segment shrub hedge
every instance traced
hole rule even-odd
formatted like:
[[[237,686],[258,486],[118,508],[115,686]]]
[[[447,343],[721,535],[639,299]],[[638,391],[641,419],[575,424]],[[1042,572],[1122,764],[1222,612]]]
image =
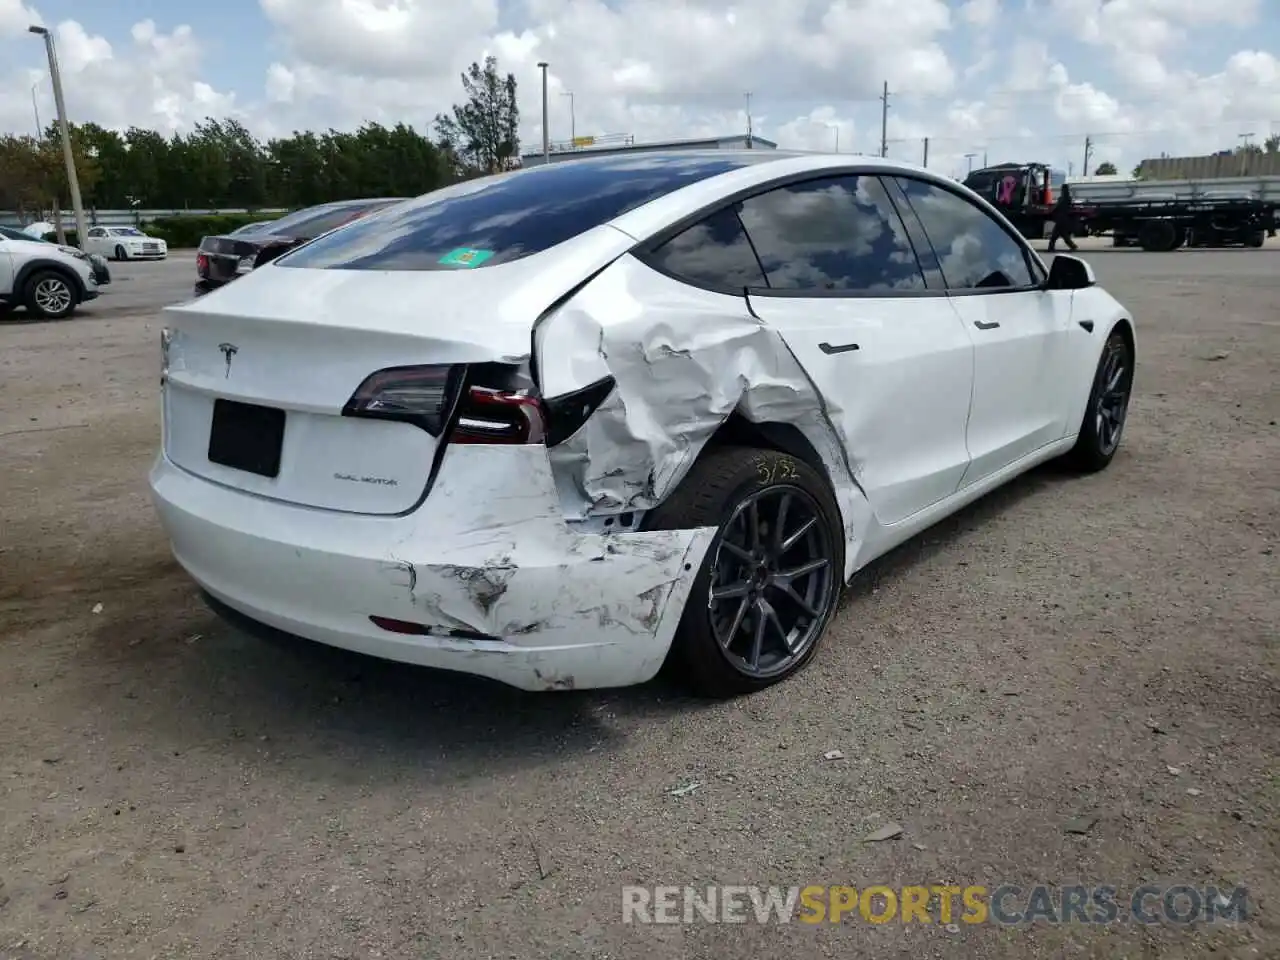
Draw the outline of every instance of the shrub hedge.
[[[160,218],[143,223],[142,228],[148,235],[165,240],[170,248],[195,248],[204,236],[224,234],[248,224],[274,218],[280,215],[247,213],[192,216],[175,216]]]

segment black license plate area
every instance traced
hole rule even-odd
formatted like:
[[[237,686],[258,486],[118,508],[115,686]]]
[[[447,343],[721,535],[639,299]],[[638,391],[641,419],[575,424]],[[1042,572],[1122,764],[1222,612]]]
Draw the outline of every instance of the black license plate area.
[[[279,473],[286,415],[284,410],[218,398],[214,404],[207,457],[210,462],[274,479]]]

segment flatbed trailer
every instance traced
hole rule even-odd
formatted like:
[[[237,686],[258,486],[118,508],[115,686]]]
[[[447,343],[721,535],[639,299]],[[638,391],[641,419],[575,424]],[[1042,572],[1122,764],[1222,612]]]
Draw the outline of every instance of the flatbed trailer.
[[[1277,235],[1277,203],[1249,198],[1179,199],[1112,201],[1073,204],[1080,234],[1090,236],[1111,236],[1116,247],[1139,246],[1146,251],[1165,252],[1182,247],[1263,247],[1266,237]]]
[[[1205,247],[1262,247],[1267,237],[1276,235],[1280,203],[1264,186],[1260,196],[1243,193],[1231,196],[1202,195],[1184,190],[1181,183],[1166,193],[1153,181],[1138,195],[1115,195],[1121,190],[1132,193],[1134,188],[1112,183],[1091,189],[1072,186],[1072,193],[1085,193],[1085,197],[1073,196],[1074,236],[1111,236],[1116,247],[1138,246],[1149,251],[1171,251],[1182,246]],[[972,173],[965,183],[980,189],[1027,239],[1043,239],[1052,232],[1055,186],[1049,166],[1033,163],[1020,165],[1008,164]],[[1101,191],[1104,196],[1086,196]]]

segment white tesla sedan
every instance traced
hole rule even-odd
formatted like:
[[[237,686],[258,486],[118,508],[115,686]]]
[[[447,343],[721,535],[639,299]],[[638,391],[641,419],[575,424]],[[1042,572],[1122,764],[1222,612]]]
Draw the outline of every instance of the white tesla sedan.
[[[1133,319],[1075,256],[1044,262],[987,201],[926,169],[878,160],[754,150],[609,156],[561,162],[469,182],[396,205],[319,238],[204,298],[167,309],[163,343],[163,439],[149,482],[175,554],[215,608],[230,619],[381,657],[490,677],[528,690],[620,686],[649,680],[665,662],[697,692],[717,697],[749,692],[788,677],[813,657],[845,583],[869,561],[1036,464],[1058,457],[1086,472],[1104,468],[1117,452],[1134,377]]]

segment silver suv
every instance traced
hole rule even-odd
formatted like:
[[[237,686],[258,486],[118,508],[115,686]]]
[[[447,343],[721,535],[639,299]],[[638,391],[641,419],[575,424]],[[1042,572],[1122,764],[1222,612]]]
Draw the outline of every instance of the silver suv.
[[[94,299],[99,295],[98,272],[89,256],[79,250],[23,236],[12,230],[0,230],[0,315],[17,306],[25,306],[33,316],[49,319],[61,319],[71,315],[80,303]]]

